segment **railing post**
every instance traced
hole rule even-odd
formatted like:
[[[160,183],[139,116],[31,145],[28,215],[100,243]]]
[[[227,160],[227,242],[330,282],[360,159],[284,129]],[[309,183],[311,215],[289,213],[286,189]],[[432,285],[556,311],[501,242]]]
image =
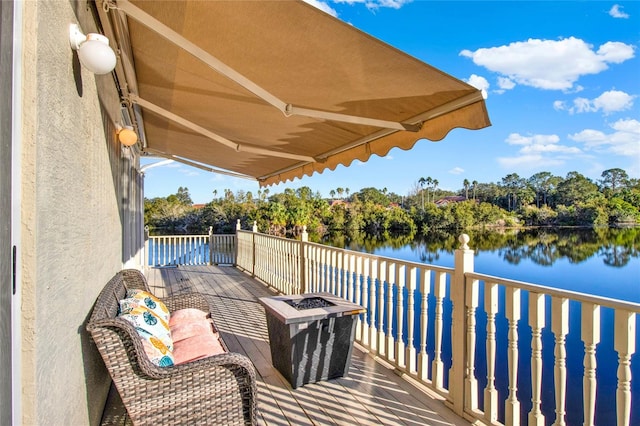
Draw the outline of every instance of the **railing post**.
[[[213,266],[213,255],[214,251],[213,244],[214,244],[213,237],[213,228],[214,227],[210,226],[208,236],[209,234],[209,260],[208,264]]]
[[[307,286],[306,267],[306,257],[305,252],[306,244],[308,241],[308,237],[307,228],[304,224],[301,235],[299,259],[300,275],[300,293],[303,294],[308,292]]]
[[[256,249],[255,234],[258,232],[257,221],[254,221],[252,229],[252,254],[251,271],[252,277],[255,277],[256,261]]]
[[[454,263],[454,272],[451,278],[450,293],[453,306],[452,319],[452,365],[449,375],[449,394],[452,400],[453,410],[462,417],[466,406],[472,409],[477,407],[477,384],[473,372],[473,366],[467,365],[469,361],[467,351],[467,329],[469,319],[478,303],[477,283],[471,283],[468,292],[465,280],[465,273],[474,271],[474,251],[468,247],[469,235],[463,234],[459,238],[461,245],[455,252]]]
[[[144,251],[143,260],[144,264],[143,265],[143,269],[147,268],[149,264],[149,227],[147,224],[144,228]]]
[[[240,219],[237,219],[236,226],[236,231],[234,235],[234,242],[233,240],[234,248],[234,253],[233,266],[237,266],[239,255],[239,242],[238,231],[241,230],[241,224]]]

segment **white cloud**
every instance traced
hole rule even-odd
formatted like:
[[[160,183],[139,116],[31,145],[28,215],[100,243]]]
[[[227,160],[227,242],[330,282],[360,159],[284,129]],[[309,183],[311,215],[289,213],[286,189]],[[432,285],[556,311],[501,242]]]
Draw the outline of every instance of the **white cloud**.
[[[625,19],[630,18],[628,14],[622,11],[622,6],[616,4],[608,11],[609,15],[615,18],[621,18]]]
[[[498,79],[498,85],[501,89],[505,90],[509,90],[513,89],[516,85],[516,83],[512,80],[508,78],[499,76]]]
[[[449,172],[448,173],[456,175],[460,175],[460,174],[464,173],[464,169],[459,167],[454,167],[453,169],[449,170]]]
[[[595,52],[592,46],[580,39],[571,37],[558,40],[549,40],[531,39],[521,42],[514,42],[508,45],[488,48],[482,48],[475,51],[465,50],[461,51],[459,55],[471,58],[476,65],[482,66],[515,84],[520,84],[537,88],[551,90],[576,90],[574,86],[577,80],[584,75],[597,74],[607,69],[609,63],[620,63],[634,57],[634,47],[623,43],[615,42],[606,42]]]
[[[629,59],[634,57],[634,46],[619,42],[608,42],[602,45],[601,45],[596,54],[605,62],[609,62],[618,64],[623,62]]]
[[[520,146],[517,155],[510,157],[499,157],[497,160],[500,165],[506,169],[511,169],[515,168],[532,170],[547,167],[549,168],[564,164],[568,158],[584,153],[578,148],[559,144],[560,138],[556,135],[539,135],[526,136],[515,133],[511,133],[505,141],[508,145]]]
[[[596,109],[602,111],[607,114],[613,112],[630,109],[633,105],[633,101],[636,96],[633,96],[621,91],[612,90],[605,92],[597,98],[593,100],[593,104]]]
[[[332,16],[337,17],[337,13],[334,9],[329,6],[327,2],[322,1],[318,0],[302,0],[309,4],[327,13]]]
[[[564,101],[554,101],[553,106],[554,109],[557,110],[567,110],[566,105]]]
[[[504,168],[510,170],[517,168],[531,170],[548,168],[558,166],[564,164],[564,161],[551,158],[546,158],[541,155],[522,155],[515,157],[501,157],[497,159],[498,163]]]
[[[505,141],[510,145],[542,145],[555,144],[559,142],[559,137],[556,135],[542,135],[524,136],[517,133],[511,133]]]
[[[604,132],[591,129],[587,129],[569,136],[570,139],[583,144],[586,150],[591,150],[598,153],[609,153],[622,156],[627,156],[640,158],[640,121],[633,119],[622,119],[617,121],[610,126],[614,131],[608,134]]]
[[[357,4],[364,4],[367,8],[372,10],[384,7],[399,9],[406,4],[411,2],[413,0],[332,0],[336,3],[345,3],[350,5]]]
[[[480,90],[484,90],[484,91],[488,90],[488,89],[490,85],[488,81],[483,77],[479,76],[475,74],[472,74],[467,81],[467,83],[476,88]]]
[[[637,96],[628,94],[624,92],[615,90],[603,92],[600,96],[591,100],[586,98],[575,98],[572,107],[568,107],[561,101],[554,102],[554,108],[557,110],[567,110],[570,114],[578,113],[602,111],[605,115],[633,108],[634,100]]]

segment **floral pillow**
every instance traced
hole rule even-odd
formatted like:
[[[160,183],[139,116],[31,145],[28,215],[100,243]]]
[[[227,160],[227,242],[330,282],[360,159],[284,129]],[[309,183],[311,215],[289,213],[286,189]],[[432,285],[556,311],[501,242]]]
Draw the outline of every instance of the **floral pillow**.
[[[175,365],[175,359],[172,352],[169,349],[162,341],[155,336],[147,332],[146,330],[136,327],[136,330],[141,338],[144,350],[148,357],[152,363],[161,367],[167,367]]]
[[[121,313],[128,313],[132,310],[140,306],[144,306],[153,312],[160,318],[161,318],[167,323],[169,322],[170,312],[164,303],[154,295],[146,291],[138,289],[127,290],[126,298],[119,301]]]
[[[120,317],[131,323],[138,331],[141,335],[140,329],[141,330],[157,338],[167,347],[169,351],[173,351],[173,344],[168,323],[154,314],[155,313],[144,306],[139,306],[126,313],[121,314]]]

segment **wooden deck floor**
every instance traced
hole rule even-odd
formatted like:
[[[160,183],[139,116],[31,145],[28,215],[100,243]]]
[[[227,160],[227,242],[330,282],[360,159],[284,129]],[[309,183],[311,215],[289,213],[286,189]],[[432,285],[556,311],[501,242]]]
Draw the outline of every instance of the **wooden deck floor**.
[[[230,350],[246,354],[253,362],[257,370],[259,395],[258,404],[260,425],[470,425],[445,406],[441,399],[408,382],[388,367],[363,351],[358,345],[354,348],[350,371],[347,377],[305,385],[294,390],[272,365],[264,310],[256,299],[274,294],[262,284],[235,268],[223,266],[181,266],[177,268],[151,268],[147,274],[150,286],[156,295],[163,297],[187,291],[196,291],[208,294],[212,297],[214,305],[214,320]],[[108,404],[104,424],[126,424],[126,418],[114,405]]]

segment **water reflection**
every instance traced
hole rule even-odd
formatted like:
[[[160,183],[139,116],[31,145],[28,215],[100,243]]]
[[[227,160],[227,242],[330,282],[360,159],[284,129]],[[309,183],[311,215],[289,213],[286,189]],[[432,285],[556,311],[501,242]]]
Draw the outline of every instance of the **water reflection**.
[[[532,229],[480,230],[465,231],[471,238],[470,246],[478,253],[489,251],[498,253],[502,260],[517,266],[525,258],[539,266],[550,266],[563,259],[575,264],[583,262],[595,256],[601,259],[604,265],[615,267],[625,267],[632,259],[640,257],[640,228],[617,229],[613,228],[594,229],[572,228],[553,229],[538,228]],[[412,234],[396,235],[388,233],[372,235],[356,231],[349,233],[340,233],[327,235],[323,237],[311,236],[310,240],[337,247],[369,253],[376,253],[387,248],[409,248],[421,262],[431,263],[438,261],[443,253],[452,253],[459,246],[458,235],[441,231],[418,236]]]

